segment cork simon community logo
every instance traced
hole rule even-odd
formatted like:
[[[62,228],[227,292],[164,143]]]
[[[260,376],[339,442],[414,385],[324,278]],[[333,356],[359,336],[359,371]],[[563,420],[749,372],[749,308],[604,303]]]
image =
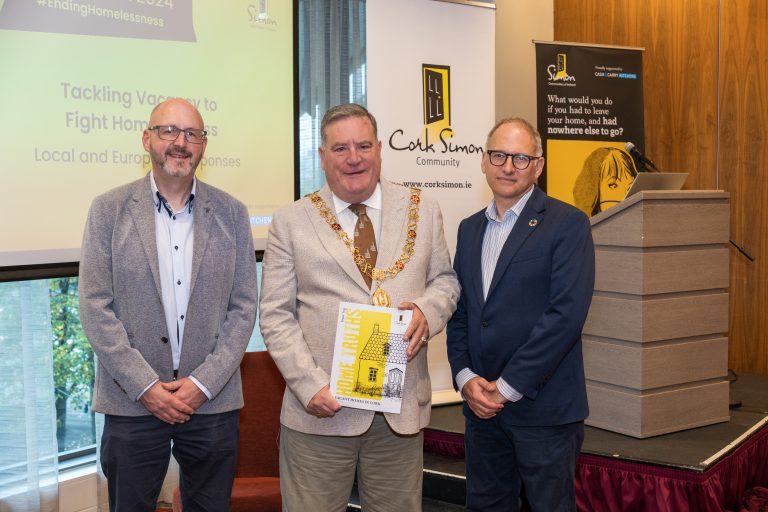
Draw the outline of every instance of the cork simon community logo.
[[[478,154],[483,152],[482,145],[460,142],[452,125],[451,96],[451,69],[448,65],[422,64],[421,73],[422,80],[421,91],[422,122],[418,134],[414,140],[415,130],[409,134],[402,128],[395,129],[388,137],[388,145],[392,150],[407,152],[416,155],[416,165],[434,167],[459,167],[461,163],[460,154]]]

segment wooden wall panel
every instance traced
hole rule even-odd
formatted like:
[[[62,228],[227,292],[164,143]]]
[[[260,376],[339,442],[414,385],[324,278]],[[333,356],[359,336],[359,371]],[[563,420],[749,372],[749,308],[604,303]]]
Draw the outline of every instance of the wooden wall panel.
[[[718,0],[554,0],[554,40],[612,45],[644,47],[645,151],[660,169],[668,171],[686,171],[691,173],[685,189],[716,189],[717,48]]]
[[[768,373],[768,257],[768,234],[768,181],[764,178],[768,159],[768,1],[757,0],[554,0],[554,40],[644,47],[645,151],[662,170],[692,172],[685,189],[721,189],[731,192],[731,239],[742,245],[757,261],[750,262],[735,250],[731,250],[729,366],[739,372]],[[720,123],[718,127],[718,100],[720,105]]]
[[[768,160],[768,5],[764,0],[721,0],[721,73],[720,102],[721,107],[720,146],[720,186],[731,193],[731,238],[755,258],[753,263],[735,250],[731,250],[731,315],[729,357],[731,366],[746,372],[768,373],[768,183],[766,176]]]

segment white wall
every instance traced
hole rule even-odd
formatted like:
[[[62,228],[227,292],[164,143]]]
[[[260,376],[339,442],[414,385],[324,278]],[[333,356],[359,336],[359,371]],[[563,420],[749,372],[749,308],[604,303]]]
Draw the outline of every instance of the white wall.
[[[97,512],[97,477],[95,471],[95,467],[92,465],[79,470],[69,471],[65,471],[60,474],[59,493],[59,512]]]
[[[554,23],[553,0],[496,0],[496,50],[495,54],[496,64],[496,106],[495,110],[497,119],[508,117],[523,117],[535,125],[537,117],[536,108],[535,52],[533,40],[552,40],[554,36]]]

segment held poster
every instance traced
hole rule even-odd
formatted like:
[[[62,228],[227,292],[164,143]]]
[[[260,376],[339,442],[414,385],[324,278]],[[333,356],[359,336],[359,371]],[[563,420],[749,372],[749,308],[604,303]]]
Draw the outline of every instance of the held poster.
[[[399,413],[403,396],[407,361],[406,350],[409,344],[403,337],[412,317],[412,311],[343,302],[339,306],[335,345],[330,384],[331,392],[341,406],[385,412]]]
[[[570,43],[536,42],[537,102],[537,126],[541,134],[546,166],[540,182],[549,195],[576,206],[590,216],[605,210],[623,200],[639,169],[639,165],[625,150],[626,143],[631,142],[642,151],[644,144],[642,49],[587,46]]]

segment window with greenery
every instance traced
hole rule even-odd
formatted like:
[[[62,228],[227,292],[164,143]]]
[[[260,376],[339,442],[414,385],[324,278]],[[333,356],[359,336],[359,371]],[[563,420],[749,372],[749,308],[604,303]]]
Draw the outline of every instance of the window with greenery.
[[[73,277],[47,279],[50,298],[54,389],[58,448],[60,456],[65,459],[82,454],[83,450],[93,450],[96,445],[95,413],[89,408],[92,398],[95,374],[95,362],[93,352],[80,324],[78,305],[78,277]],[[247,351],[257,351],[266,350],[258,326],[258,320],[248,346]],[[261,281],[261,262],[257,266],[259,284]]]
[[[70,452],[95,445],[95,418],[90,406],[93,390],[95,372],[93,352],[80,324],[78,306],[78,279],[74,277],[49,279],[53,357],[53,371],[56,412],[57,440],[60,453]]]

